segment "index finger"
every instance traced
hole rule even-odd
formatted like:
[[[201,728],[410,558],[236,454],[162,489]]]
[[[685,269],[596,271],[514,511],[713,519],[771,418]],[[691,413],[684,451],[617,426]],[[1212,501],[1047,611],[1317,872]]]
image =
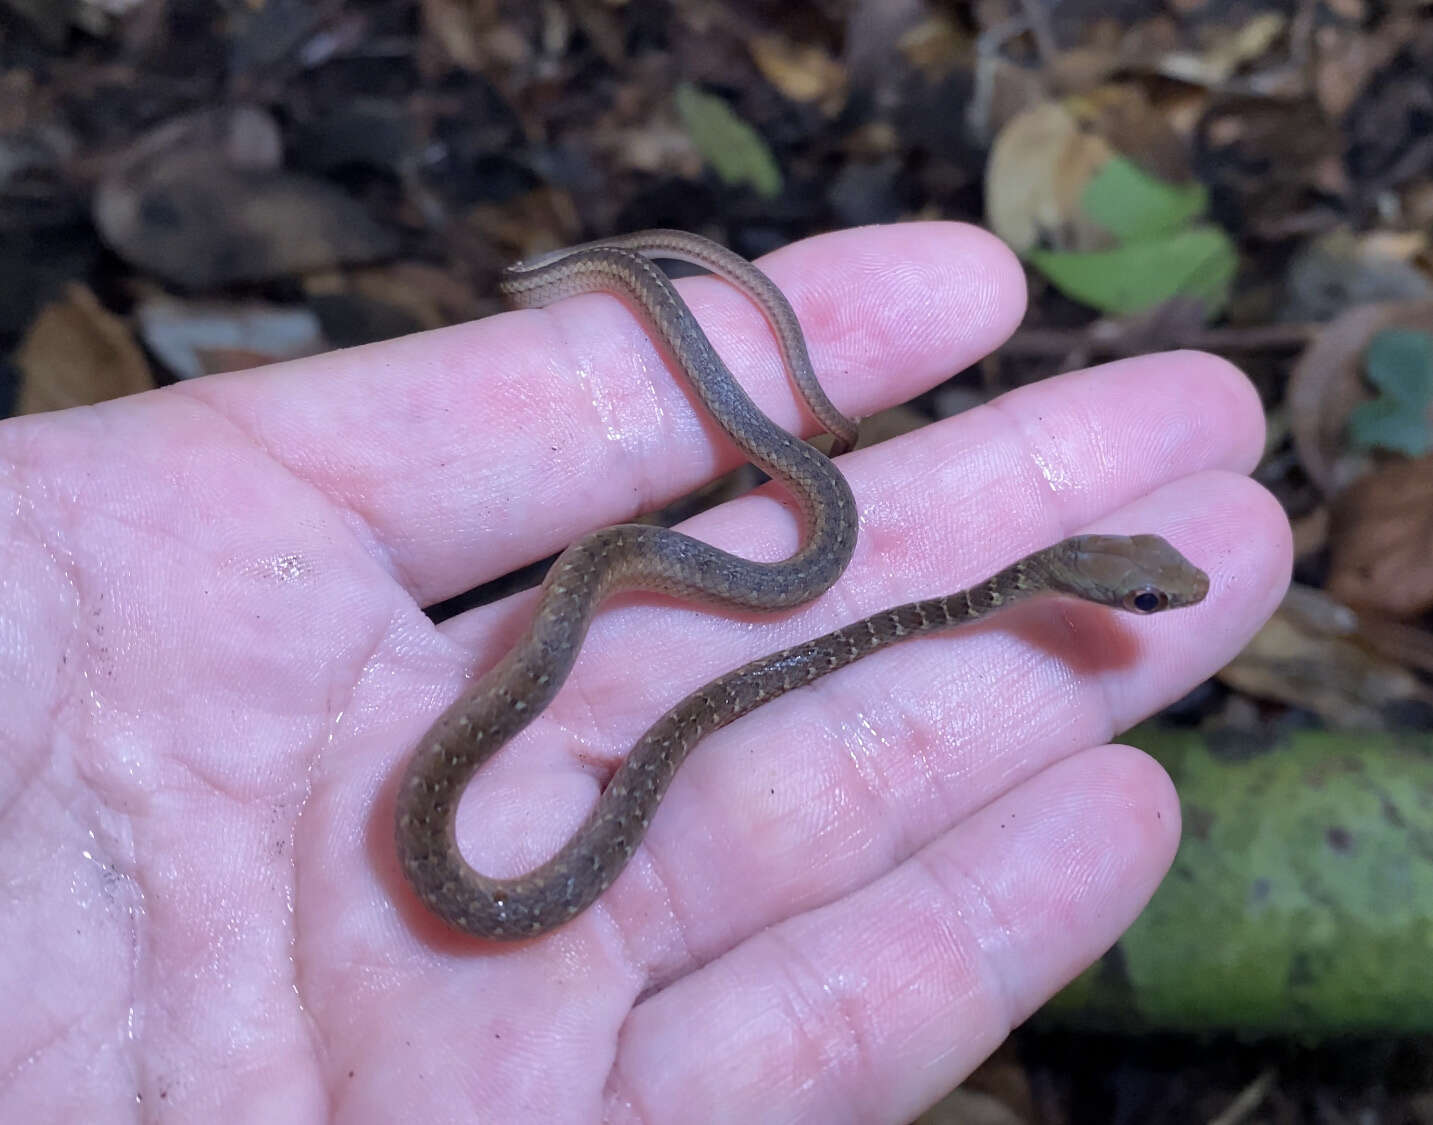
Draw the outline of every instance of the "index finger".
[[[634,316],[614,297],[590,294],[541,311],[518,313],[184,386],[253,436],[273,457],[354,515],[374,555],[422,603],[434,602],[552,553],[585,532],[660,507],[732,467],[739,457],[682,386]],[[1024,313],[1024,281],[1019,265],[1001,243],[978,229],[954,223],[917,223],[840,232],[794,244],[758,263],[789,297],[804,327],[816,372],[837,405],[861,416],[911,398],[998,346]],[[811,425],[792,390],[761,312],[743,295],[715,279],[692,278],[678,286],[735,375],[778,424],[805,432]]]

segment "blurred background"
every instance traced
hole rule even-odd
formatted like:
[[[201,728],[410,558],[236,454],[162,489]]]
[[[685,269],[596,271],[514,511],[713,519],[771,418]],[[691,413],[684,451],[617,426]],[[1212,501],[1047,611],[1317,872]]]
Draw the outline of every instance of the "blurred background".
[[[750,257],[824,229],[916,218],[962,219],[991,228],[1026,261],[1032,300],[1026,323],[1000,352],[910,404],[868,420],[866,442],[885,439],[1059,371],[1129,354],[1192,346],[1226,355],[1257,382],[1270,431],[1257,478],[1283,501],[1296,531],[1296,583],[1275,619],[1222,674],[1128,737],[1164,761],[1182,793],[1186,837],[1172,875],[1127,937],[922,1122],[1430,1125],[1433,1121],[1433,255],[1433,9],[1431,0],[1033,0],[774,3],[750,0],[0,0],[0,416],[86,404],[176,381],[450,324],[497,311],[496,273],[514,258],[619,231],[669,225],[706,234]],[[653,518],[671,522],[754,483],[748,470]],[[540,566],[432,611],[438,617],[537,580]]]

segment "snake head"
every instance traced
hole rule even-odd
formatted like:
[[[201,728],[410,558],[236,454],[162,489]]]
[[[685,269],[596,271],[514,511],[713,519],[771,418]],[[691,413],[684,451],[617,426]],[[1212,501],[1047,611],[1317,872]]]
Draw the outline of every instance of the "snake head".
[[[1146,615],[1202,602],[1209,589],[1209,578],[1160,536],[1145,534],[1130,536],[1089,534],[1066,539],[1058,573],[1051,575],[1051,584],[1070,594],[1133,613]]]

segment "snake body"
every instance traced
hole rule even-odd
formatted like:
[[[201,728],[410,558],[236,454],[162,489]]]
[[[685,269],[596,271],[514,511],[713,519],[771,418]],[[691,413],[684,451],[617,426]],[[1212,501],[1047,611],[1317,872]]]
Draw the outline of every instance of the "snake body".
[[[986,618],[1035,594],[1063,594],[1141,614],[1196,603],[1207,593],[1208,578],[1158,536],[1077,536],[1031,555],[968,590],[888,609],[818,638],[758,659],[703,686],[665,713],[637,742],[601,794],[588,819],[548,862],[515,879],[493,879],[476,872],[461,855],[454,828],[458,801],[475,771],[542,711],[567,678],[598,604],[617,590],[646,589],[733,607],[775,610],[810,600],[840,576],[854,549],[858,517],[849,488],[830,460],[762,415],[726,369],[668,279],[647,256],[683,258],[706,266],[746,291],[772,323],[792,378],[812,411],[835,436],[838,449],[854,437],[854,424],[831,405],[814,379],[795,317],[779,290],[743,259],[694,235],[660,230],[577,248],[521,264],[506,273],[502,288],[510,301],[526,307],[601,288],[627,297],[685,374],[710,413],[750,459],[793,492],[805,526],[804,545],[784,562],[757,564],[666,528],[623,524],[588,534],[559,555],[543,583],[533,621],[517,645],[437,720],[407,764],[397,796],[396,839],[401,869],[420,899],[451,926],[486,939],[521,939],[539,935],[574,918],[608,888],[631,858],[679,766],[700,739],[769,701],[893,643]]]

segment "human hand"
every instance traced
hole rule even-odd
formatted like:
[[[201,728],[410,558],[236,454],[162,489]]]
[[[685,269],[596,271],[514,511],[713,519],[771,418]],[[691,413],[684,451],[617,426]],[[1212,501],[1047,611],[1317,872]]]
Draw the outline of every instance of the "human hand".
[[[588,530],[661,506],[730,467],[734,459],[619,301],[595,294],[534,311],[1,426],[0,696],[7,700],[0,828],[8,1071],[0,1119],[104,1121],[159,1112],[178,1120],[906,1120],[954,1085],[1035,1008],[1114,941],[1155,889],[1178,842],[1178,804],[1165,774],[1144,755],[1106,740],[1221,667],[1279,602],[1290,565],[1287,523],[1274,501],[1243,477],[1262,449],[1262,412],[1247,382],[1223,362],[1196,353],[1146,357],[1062,377],[841,460],[862,512],[854,563],[832,592],[792,614],[742,617],[650,598],[625,599],[600,612],[572,678],[547,713],[478,775],[458,823],[466,854],[486,874],[514,875],[548,856],[581,820],[608,770],[655,717],[692,688],[750,659],[903,600],[954,590],[1079,529],[1162,533],[1213,579],[1204,604],[1146,620],[1055,602],[874,656],[706,738],[683,768],[629,869],[590,911],[542,940],[502,948],[455,935],[421,910],[398,875],[392,844],[393,789],[403,761],[437,713],[523,629],[532,595],[521,595],[433,627],[420,608],[546,555]],[[790,247],[762,263],[801,315],[817,371],[839,405],[858,416],[911,397],[998,345],[1023,312],[1020,269],[989,236],[954,224],[913,224],[835,234]],[[680,286],[732,369],[781,425],[804,425],[759,312],[722,282],[697,278]],[[752,557],[782,558],[795,548],[796,521],[768,490],[690,520],[692,534]]]

